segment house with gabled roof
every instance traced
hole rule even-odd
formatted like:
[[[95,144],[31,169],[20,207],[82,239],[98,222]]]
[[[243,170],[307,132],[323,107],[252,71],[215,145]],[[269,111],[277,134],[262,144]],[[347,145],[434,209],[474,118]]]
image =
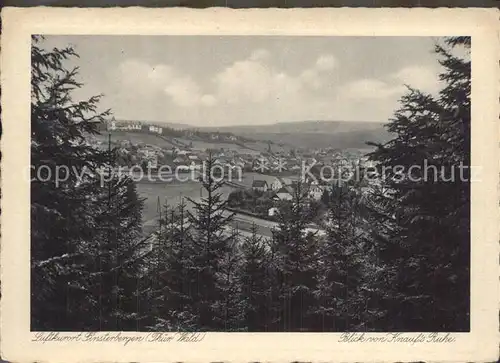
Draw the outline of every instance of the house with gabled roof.
[[[186,164],[190,161],[189,160],[186,156],[182,155],[178,155],[173,161],[173,163],[178,164]]]
[[[282,188],[277,191],[273,198],[273,199],[278,200],[292,200],[293,198],[293,189],[288,186],[283,186]]]
[[[267,191],[269,187],[267,182],[264,180],[254,180],[252,184],[252,189],[261,191],[265,192]]]

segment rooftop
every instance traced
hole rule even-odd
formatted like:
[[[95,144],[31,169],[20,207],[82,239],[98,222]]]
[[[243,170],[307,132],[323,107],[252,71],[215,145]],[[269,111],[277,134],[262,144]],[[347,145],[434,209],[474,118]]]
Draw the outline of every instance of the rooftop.
[[[252,187],[265,187],[267,186],[267,182],[264,180],[254,180],[252,184]]]

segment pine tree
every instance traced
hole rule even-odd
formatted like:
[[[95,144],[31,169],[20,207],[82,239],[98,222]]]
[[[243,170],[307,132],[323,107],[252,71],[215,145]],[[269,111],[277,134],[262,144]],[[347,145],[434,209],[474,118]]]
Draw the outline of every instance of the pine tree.
[[[329,204],[330,200],[330,194],[328,190],[328,189],[325,188],[323,191],[321,198],[321,203],[326,206]]]
[[[189,288],[189,260],[192,250],[188,227],[186,221],[186,205],[183,198],[177,208],[171,208],[165,203],[163,216],[158,234],[158,243],[153,254],[156,256],[158,267],[156,274],[158,285],[153,298],[156,304],[154,310],[156,315],[153,330],[158,331],[192,331],[196,329],[195,317],[192,311],[192,301]]]
[[[147,295],[147,285],[144,284],[143,280],[146,275],[149,251],[148,247],[150,236],[145,236],[142,232],[142,212],[144,200],[138,196],[136,183],[127,178],[126,187],[122,201],[122,206],[128,209],[128,217],[124,226],[129,235],[124,237],[118,258],[118,266],[121,267],[121,273],[118,277],[117,283],[120,288],[118,311],[122,313],[119,321],[118,330],[135,331],[142,331],[144,326],[144,322],[150,315],[149,303],[146,299]]]
[[[366,284],[362,287],[364,291],[366,302],[365,318],[364,318],[366,330],[386,331],[395,329],[394,322],[402,320],[404,312],[398,310],[398,302],[405,297],[397,287],[397,273],[399,269],[406,262],[402,257],[403,249],[401,245],[395,243],[402,232],[396,223],[394,211],[392,207],[393,199],[389,189],[382,183],[375,182],[370,187],[370,191],[363,200],[368,229],[364,237],[364,249],[368,257],[365,266],[370,271],[366,275]]]
[[[167,202],[161,207],[160,200],[158,196],[157,206],[157,210],[159,217],[156,230],[152,233],[150,243],[150,253],[148,257],[147,277],[148,287],[151,315],[150,319],[147,319],[147,329],[155,331],[170,330],[170,323],[168,311],[168,307],[165,303],[166,299],[165,282],[161,275],[168,270],[167,264],[168,250],[171,245],[171,235],[168,231],[172,230],[173,220],[170,216],[170,207]]]
[[[218,286],[217,273],[221,266],[221,260],[230,249],[229,244],[235,237],[226,230],[234,215],[225,211],[227,201],[223,200],[222,195],[219,190],[224,182],[216,181],[211,174],[215,161],[210,154],[205,165],[206,174],[200,177],[201,184],[206,193],[206,197],[202,197],[200,201],[187,198],[193,205],[193,211],[186,212],[190,223],[192,250],[190,254],[189,271],[190,296],[193,300],[194,312],[198,318],[198,327],[202,330],[223,330],[225,326],[215,319],[215,305],[220,297]]]
[[[277,332],[282,331],[281,321],[282,319],[282,309],[280,297],[283,287],[283,280],[281,277],[281,263],[282,259],[281,252],[281,238],[277,238],[280,234],[279,228],[273,227],[271,231],[271,238],[264,240],[267,252],[267,262],[266,275],[268,283],[268,288],[266,292],[267,317],[266,322],[266,331],[273,332]]]
[[[401,106],[392,119],[388,129],[396,135],[394,139],[381,146],[370,157],[386,170],[384,179],[391,196],[387,201],[393,213],[393,217],[387,221],[397,233],[379,236],[380,259],[390,268],[393,278],[392,285],[395,292],[388,316],[387,325],[393,330],[465,331],[469,330],[470,264],[470,185],[468,178],[470,159],[470,56],[458,56],[456,50],[470,48],[470,37],[447,38],[447,46],[437,45],[435,50],[444,69],[440,77],[443,87],[437,97],[409,88],[408,92],[401,100]],[[397,165],[402,166],[407,173],[403,178],[395,169]],[[420,166],[420,170],[408,170],[413,165]]]
[[[64,63],[69,58],[78,56],[72,48],[45,50],[40,45],[40,37],[34,37],[32,48],[32,129],[31,152],[35,180],[31,184],[32,200],[31,239],[32,281],[32,330],[137,330],[140,316],[137,280],[143,268],[144,241],[141,236],[142,202],[138,198],[134,183],[127,177],[116,175],[103,176],[100,170],[108,170],[115,164],[116,150],[100,151],[88,142],[87,138],[98,133],[97,124],[103,123],[110,112],[97,113],[100,96],[92,97],[87,101],[73,102],[72,92],[83,85],[76,81],[77,69],[67,70]],[[36,171],[42,166],[54,174],[58,169],[67,168],[62,181],[37,179]]]
[[[239,230],[233,229],[230,234],[231,238],[226,241],[226,249],[221,257],[218,271],[216,274],[216,288],[218,297],[214,305],[214,320],[215,326],[220,326],[222,331],[242,331],[246,330],[243,312],[244,305],[240,298],[241,296],[241,284],[238,278],[238,272],[241,271],[241,254],[239,246]]]
[[[31,184],[31,325],[33,330],[77,330],[87,327],[85,321],[94,303],[88,296],[89,287],[83,273],[90,258],[85,247],[94,239],[96,233],[92,199],[95,194],[91,187],[95,170],[105,162],[105,156],[86,142],[85,135],[97,133],[96,122],[103,122],[109,112],[97,113],[100,96],[92,97],[86,101],[75,102],[72,98],[73,91],[83,85],[76,80],[78,69],[66,69],[65,60],[78,56],[71,47],[46,51],[41,45],[42,38],[34,36],[32,40],[31,59],[32,64],[31,83],[31,150],[32,176],[35,180]],[[68,167],[70,172],[64,175],[65,179],[57,182],[54,178],[57,168]],[[37,179],[37,171],[47,170],[42,179]],[[50,174],[52,179],[44,181]],[[82,180],[77,179],[83,173]]]
[[[268,295],[270,286],[269,265],[269,258],[265,243],[262,237],[257,234],[257,226],[253,224],[251,230],[251,235],[245,238],[241,246],[243,263],[240,270],[241,292],[241,301],[243,302],[244,318],[248,331],[252,332],[267,331],[270,320],[268,301]]]
[[[317,315],[320,322],[322,331],[354,331],[360,329],[364,322],[364,315],[365,301],[361,288],[366,285],[366,278],[368,271],[366,271],[367,257],[363,250],[363,238],[365,234],[365,228],[362,216],[361,205],[361,194],[356,182],[333,184],[329,196],[328,204],[329,214],[329,221],[327,229],[327,235],[319,247],[318,284],[316,292],[317,302]]]
[[[142,237],[142,212],[143,202],[138,196],[135,184],[128,176],[113,174],[102,181],[103,188],[95,187],[101,192],[96,204],[96,217],[98,234],[93,252],[95,259],[94,268],[90,270],[90,280],[97,304],[95,330],[135,330],[142,315],[139,310],[138,301],[141,297],[137,296],[140,276],[145,267],[145,255],[147,251],[147,238]],[[116,154],[113,150],[111,166],[115,163]]]
[[[313,316],[314,298],[314,291],[316,283],[316,258],[317,240],[313,234],[304,232],[311,216],[307,208],[307,192],[302,183],[298,183],[294,193],[294,197],[291,203],[285,205],[280,209],[279,218],[279,229],[275,231],[273,238],[276,251],[276,272],[278,295],[278,304],[281,308],[279,319],[280,331],[301,331],[314,330]]]

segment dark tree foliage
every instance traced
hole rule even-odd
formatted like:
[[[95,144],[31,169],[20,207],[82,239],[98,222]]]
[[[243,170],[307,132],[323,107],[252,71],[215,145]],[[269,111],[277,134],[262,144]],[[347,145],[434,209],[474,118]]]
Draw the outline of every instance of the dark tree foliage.
[[[199,177],[205,196],[198,201],[187,198],[193,206],[193,211],[187,211],[187,217],[190,224],[191,246],[190,260],[188,264],[188,282],[190,286],[190,295],[193,302],[193,311],[197,318],[197,326],[202,330],[225,330],[228,322],[218,316],[221,291],[219,272],[223,265],[223,259],[229,254],[236,253],[233,242],[235,233],[226,229],[233,217],[232,213],[226,212],[227,201],[223,200],[222,195],[219,191],[224,181],[216,180],[211,174],[215,161],[210,154],[206,164],[206,174]]]
[[[33,330],[73,330],[132,329],[137,313],[134,300],[135,282],[140,266],[139,251],[142,245],[138,239],[140,231],[142,205],[130,180],[114,178],[102,188],[100,170],[109,167],[114,152],[99,151],[87,143],[86,137],[97,133],[97,123],[103,122],[110,112],[97,112],[100,95],[85,101],[73,101],[72,92],[83,85],[76,80],[78,73],[77,69],[66,70],[65,61],[77,55],[72,48],[45,50],[40,45],[42,38],[34,36],[32,45],[31,104],[31,161],[32,167],[31,206],[31,325]]]
[[[156,284],[152,295],[154,320],[151,329],[157,331],[189,331],[196,330],[196,318],[192,310],[193,306],[193,301],[190,294],[191,288],[189,278],[189,269],[191,265],[191,259],[192,246],[187,223],[186,203],[182,200],[180,204],[175,208],[165,205],[157,234],[157,241],[152,254],[154,260],[151,265],[155,267],[151,279]]]
[[[372,160],[378,162],[380,169],[385,168],[384,186],[387,190],[375,212],[385,219],[387,225],[375,235],[379,257],[386,267],[390,279],[384,300],[389,313],[386,321],[388,329],[404,331],[465,331],[469,330],[470,242],[470,184],[469,180],[470,150],[470,58],[466,51],[470,48],[470,37],[449,38],[446,45],[436,45],[436,52],[444,69],[440,77],[444,86],[437,97],[410,88],[401,101],[401,106],[387,128],[397,136],[371,154]],[[402,175],[396,168],[402,166],[406,172]],[[463,56],[455,55],[461,50]]]
[[[87,270],[94,299],[98,302],[94,316],[95,322],[92,330],[135,330],[147,312],[141,311],[140,278],[142,271],[146,268],[145,261],[148,239],[142,236],[141,222],[142,216],[141,212],[143,201],[139,199],[134,182],[128,177],[114,175],[103,183],[104,192],[99,195],[98,205],[95,211],[97,224],[96,228],[99,233],[93,246],[88,247],[93,254],[95,263]]]
[[[269,252],[265,243],[262,237],[258,235],[257,226],[253,223],[251,231],[251,235],[243,239],[241,248],[243,261],[240,274],[241,286],[241,299],[243,303],[243,313],[247,328],[249,332],[267,331],[271,322],[270,311],[268,301],[269,288],[271,287],[271,282],[269,274]]]
[[[320,321],[322,331],[352,331],[361,329],[365,321],[365,298],[362,292],[362,288],[366,287],[366,275],[363,273],[367,267],[367,256],[363,250],[363,239],[365,232],[361,210],[362,199],[359,190],[345,184],[333,185],[328,196],[329,221],[327,231],[327,235],[318,248],[320,262],[317,269],[318,283],[315,293],[317,300],[316,312]]]
[[[92,201],[87,201],[94,193],[88,182],[92,177],[88,175],[85,183],[78,183],[77,176],[87,168],[91,173],[104,163],[106,156],[97,152],[85,142],[85,133],[96,134],[94,120],[101,122],[108,113],[96,113],[99,96],[84,102],[73,102],[70,92],[82,85],[75,80],[77,69],[70,70],[64,69],[64,60],[77,55],[72,48],[45,51],[39,45],[40,37],[34,37],[32,49],[31,100],[31,155],[32,173],[31,194],[31,255],[32,275],[31,284],[32,306],[32,328],[39,330],[52,330],[78,328],[73,322],[79,321],[78,316],[85,313],[91,304],[87,299],[87,283],[80,272],[90,259],[85,250],[84,244],[90,244],[96,235]],[[55,178],[56,168],[66,166],[72,170],[67,176],[67,180],[56,183]],[[46,173],[38,173],[43,178],[37,178],[37,173],[40,169]]]
[[[273,248],[276,252],[275,259],[275,271],[277,299],[275,305],[278,309],[278,330],[283,331],[304,331],[311,330],[313,317],[314,295],[314,288],[316,284],[316,260],[317,240],[314,235],[306,232],[306,228],[312,217],[307,207],[307,189],[299,182],[294,192],[292,203],[286,204],[279,214],[279,228],[274,233],[274,239]]]
[[[234,332],[247,330],[247,323],[244,319],[243,311],[244,303],[241,299],[241,282],[238,280],[241,273],[241,265],[242,259],[239,246],[240,240],[238,229],[232,229],[229,233],[229,238],[226,243],[226,248],[220,259],[219,269],[216,274],[216,288],[218,295],[217,301],[214,305],[214,323],[215,327],[223,331],[230,331]]]

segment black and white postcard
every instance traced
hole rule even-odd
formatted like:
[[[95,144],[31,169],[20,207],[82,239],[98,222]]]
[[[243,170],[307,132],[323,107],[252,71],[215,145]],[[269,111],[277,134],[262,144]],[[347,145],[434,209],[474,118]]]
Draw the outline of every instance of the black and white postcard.
[[[3,359],[19,362],[40,361],[82,362],[323,361],[494,361],[498,356],[499,128],[498,12],[491,10],[424,9],[192,10],[6,8],[3,13],[2,62],[1,354]]]

